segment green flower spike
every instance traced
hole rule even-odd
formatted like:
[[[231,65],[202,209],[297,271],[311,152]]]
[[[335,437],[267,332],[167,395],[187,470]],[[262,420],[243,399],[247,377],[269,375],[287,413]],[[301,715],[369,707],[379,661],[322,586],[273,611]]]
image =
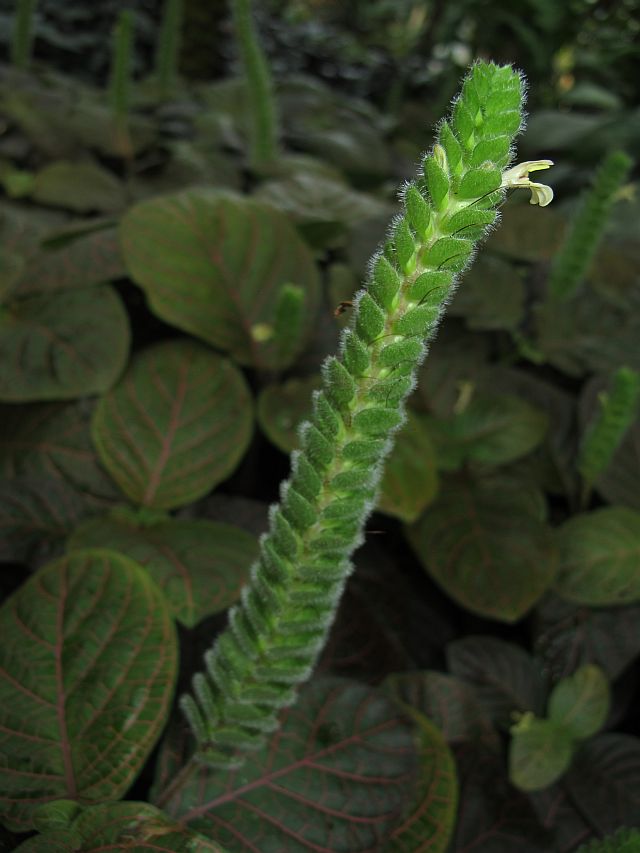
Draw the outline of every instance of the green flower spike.
[[[554,194],[552,188],[547,185],[530,181],[528,176],[529,172],[546,169],[554,165],[552,160],[538,160],[536,161],[526,161],[513,167],[508,169],[503,173],[501,187],[506,188],[527,188],[531,190],[531,196],[530,203],[534,205],[537,204],[542,207],[546,206],[553,200]]]
[[[363,527],[375,503],[385,459],[405,418],[405,400],[415,386],[417,371],[462,271],[468,266],[478,243],[494,224],[507,186],[531,186],[539,196],[538,185],[526,183],[529,164],[507,171],[514,139],[522,126],[523,78],[511,68],[480,62],[473,66],[447,120],[439,125],[437,143],[423,161],[420,175],[402,190],[403,209],[393,223],[389,237],[371,262],[366,286],[356,295],[350,326],[343,332],[338,357],[328,357],[322,368],[323,386],[313,397],[313,414],[299,429],[301,450],[293,454],[290,479],[282,486],[280,504],[271,508],[269,532],[261,539],[261,552],[239,605],[231,609],[228,626],[205,657],[205,670],[193,678],[193,695],[184,696],[180,703],[199,745],[195,758],[212,766],[237,767],[243,762],[246,751],[259,748],[279,724],[279,711],[295,702],[297,688],[310,676],[324,644],[352,566],[350,557],[363,540]]]

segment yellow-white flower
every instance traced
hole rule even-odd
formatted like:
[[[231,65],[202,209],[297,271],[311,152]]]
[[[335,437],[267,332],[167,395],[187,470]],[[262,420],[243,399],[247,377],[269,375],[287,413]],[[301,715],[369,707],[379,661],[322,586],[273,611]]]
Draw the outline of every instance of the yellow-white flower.
[[[552,200],[554,195],[552,188],[544,184],[533,182],[528,178],[529,172],[546,169],[553,165],[553,161],[549,160],[538,160],[536,161],[526,161],[506,170],[503,174],[501,186],[504,188],[527,188],[531,190],[530,204],[538,204],[542,207],[547,206]]]

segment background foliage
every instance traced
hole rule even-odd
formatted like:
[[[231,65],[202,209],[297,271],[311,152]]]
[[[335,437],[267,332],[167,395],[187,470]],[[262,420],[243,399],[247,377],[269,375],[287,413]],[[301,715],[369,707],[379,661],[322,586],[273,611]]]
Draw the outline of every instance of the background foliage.
[[[184,0],[174,41],[161,24],[178,4],[131,2],[131,52],[112,38],[122,3],[38,2],[25,69],[9,62],[15,3],[2,0],[0,20],[6,63],[0,67],[0,495],[2,714],[1,850],[267,850],[501,851],[516,846],[529,853],[636,849],[640,809],[640,744],[637,717],[640,634],[639,208],[633,158],[640,141],[636,39],[640,18],[636,0],[506,3],[409,0],[343,3],[281,0],[256,4],[256,20],[274,81],[275,152],[256,158],[252,140],[256,107],[226,4]],[[242,771],[181,771],[193,745],[172,699],[185,688],[243,586],[297,437],[294,426],[307,414],[321,359],[334,349],[348,305],[396,208],[396,187],[411,174],[469,61],[478,56],[514,63],[529,76],[529,119],[518,158],[553,157],[556,201],[542,212],[515,195],[456,297],[424,366],[330,638],[315,675],[268,744]]]

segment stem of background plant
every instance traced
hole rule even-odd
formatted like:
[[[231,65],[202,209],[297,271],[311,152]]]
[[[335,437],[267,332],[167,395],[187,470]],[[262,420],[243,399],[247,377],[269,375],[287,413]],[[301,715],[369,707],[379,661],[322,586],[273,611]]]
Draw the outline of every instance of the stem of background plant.
[[[451,117],[439,126],[438,142],[424,159],[420,177],[402,190],[403,212],[394,220],[390,238],[372,260],[367,285],[355,297],[351,324],[343,333],[338,357],[327,357],[322,369],[323,388],[313,396],[313,415],[299,429],[301,450],[293,454],[290,479],[281,487],[281,503],[270,510],[270,530],[261,540],[260,555],[238,605],[230,611],[228,625],[204,657],[205,669],[193,677],[193,695],[182,696],[181,705],[197,741],[196,759],[213,767],[240,767],[248,751],[258,749],[279,725],[279,712],[295,702],[298,687],[309,677],[322,650],[350,571],[352,554],[362,542],[365,522],[375,503],[385,459],[404,420],[406,399],[415,386],[418,368],[461,273],[470,263],[477,244],[493,224],[507,188],[529,187],[534,203],[550,201],[551,189],[528,180],[528,172],[547,167],[551,161],[528,162],[507,170],[522,122],[523,80],[513,69],[482,62],[474,65],[453,105]]]
[[[246,80],[250,129],[250,164],[257,171],[275,161],[278,151],[276,107],[273,82],[265,55],[260,45],[252,16],[250,0],[230,0],[236,38],[240,52]]]
[[[28,70],[31,62],[33,42],[33,25],[37,0],[17,0],[11,46],[11,60],[13,65],[22,70]]]
[[[165,0],[162,20],[155,58],[155,69],[159,95],[161,100],[168,99],[176,85],[183,16],[183,0]]]
[[[616,194],[626,179],[633,163],[630,157],[623,151],[612,151],[606,157],[596,174],[591,188],[584,194],[577,214],[573,220],[563,244],[553,262],[548,285],[548,299],[565,301],[574,296],[588,272],[606,226]]]
[[[133,149],[128,122],[131,101],[132,79],[134,24],[134,13],[130,10],[123,10],[119,15],[113,33],[113,47],[111,73],[109,87],[109,98],[114,118],[117,148],[121,157],[130,163],[133,158]]]

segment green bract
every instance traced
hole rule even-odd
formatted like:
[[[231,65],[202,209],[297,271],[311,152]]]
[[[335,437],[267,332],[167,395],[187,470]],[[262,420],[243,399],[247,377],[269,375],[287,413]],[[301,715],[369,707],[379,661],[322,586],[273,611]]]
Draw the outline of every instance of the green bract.
[[[422,174],[403,191],[404,209],[394,222],[389,241],[371,263],[369,281],[355,298],[352,324],[343,334],[338,358],[328,358],[323,369],[323,388],[315,394],[312,417],[300,427],[301,450],[293,454],[291,477],[282,488],[280,505],[272,507],[270,531],[262,538],[261,553],[239,605],[230,612],[229,626],[205,657],[206,670],[193,678],[193,696],[183,696],[182,706],[199,744],[197,759],[216,766],[240,765],[245,751],[261,746],[265,734],[278,727],[278,711],[294,701],[297,686],[310,675],[323,644],[351,567],[350,556],[362,541],[363,524],[374,504],[385,458],[391,448],[393,434],[404,421],[404,402],[415,383],[415,374],[461,271],[467,266],[477,243],[495,221],[497,204],[502,200],[501,176],[509,161],[512,142],[522,123],[523,80],[512,68],[479,62],[473,66],[454,105],[451,123],[441,125],[438,141],[423,163]]]

